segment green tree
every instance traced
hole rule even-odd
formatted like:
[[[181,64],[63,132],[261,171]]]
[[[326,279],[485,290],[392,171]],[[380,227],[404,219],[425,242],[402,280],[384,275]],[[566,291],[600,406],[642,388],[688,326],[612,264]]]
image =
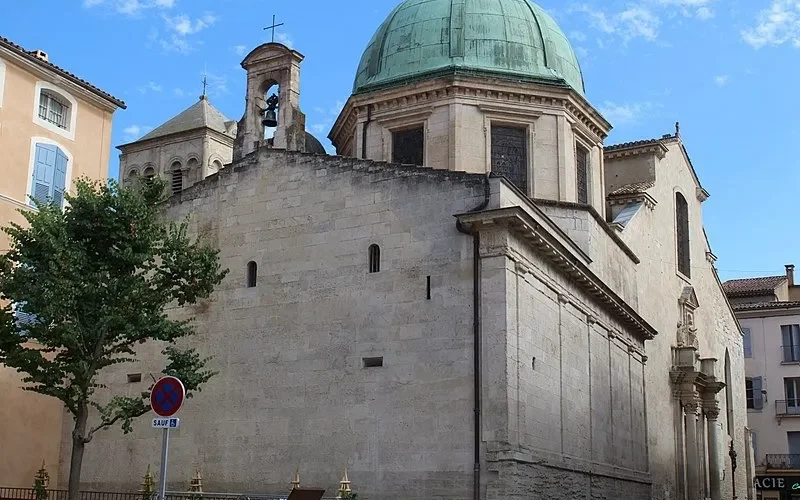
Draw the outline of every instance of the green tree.
[[[188,237],[188,223],[168,223],[162,218],[164,183],[156,180],[141,183],[135,188],[123,188],[113,181],[107,185],[82,179],[75,184],[74,195],[66,194],[67,207],[36,203],[38,211],[20,211],[29,224],[25,227],[13,223],[2,230],[10,236],[10,250],[0,258],[0,363],[21,372],[27,390],[59,399],[74,417],[69,482],[69,500],[78,500],[81,469],[85,446],[97,432],[119,423],[125,433],[132,432],[132,420],[149,412],[149,390],[136,397],[110,394],[97,378],[105,367],[135,361],[137,345],[153,341],[162,342],[166,365],[162,373],[181,378],[190,396],[215,374],[195,350],[179,348],[177,341],[195,333],[190,322],[171,319],[164,313],[167,306],[193,304],[208,297],[228,272],[219,265],[218,252]]]

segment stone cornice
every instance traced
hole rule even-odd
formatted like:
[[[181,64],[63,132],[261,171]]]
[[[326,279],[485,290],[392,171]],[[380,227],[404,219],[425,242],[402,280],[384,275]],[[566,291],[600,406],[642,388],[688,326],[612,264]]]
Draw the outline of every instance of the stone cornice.
[[[10,203],[18,208],[22,209],[36,212],[38,211],[34,206],[28,205],[21,201],[6,195],[0,193],[0,200],[5,202]]]
[[[667,145],[660,141],[654,141],[649,143],[611,150],[612,151],[604,150],[604,159],[609,160],[638,156],[643,155],[654,155],[661,159],[663,159],[668,151]]]
[[[207,135],[211,136],[220,142],[227,145],[233,146],[234,138],[207,127],[200,127],[193,129],[174,133],[145,140],[141,140],[117,146],[116,149],[120,150],[123,154],[128,154],[151,149],[156,145],[161,146],[183,142],[189,140],[201,138]]]
[[[609,205],[625,205],[629,203],[638,201],[643,203],[649,209],[654,209],[658,202],[652,196],[647,193],[629,193],[631,194],[609,195],[607,198]]]
[[[583,289],[606,307],[608,311],[622,323],[632,328],[642,340],[651,340],[658,332],[599,278],[573,253],[573,249],[566,247],[557,237],[536,221],[520,207],[508,207],[480,212],[457,215],[460,223],[472,231],[479,233],[483,230],[500,224],[517,234],[533,248],[537,253],[567,274]]]
[[[351,96],[336,121],[328,137],[336,144],[344,142],[346,136],[354,130],[353,113],[360,117],[366,114],[366,107],[371,107],[374,114],[449,98],[470,98],[484,101],[486,105],[505,103],[517,105],[531,105],[562,111],[585,132],[594,135],[593,142],[601,142],[606,138],[611,126],[590,104],[571,89],[561,89],[545,85],[527,83],[511,84],[507,82],[484,81],[480,79],[460,77],[453,78],[441,78],[403,87],[382,90]],[[532,117],[537,115],[536,110],[529,110]]]

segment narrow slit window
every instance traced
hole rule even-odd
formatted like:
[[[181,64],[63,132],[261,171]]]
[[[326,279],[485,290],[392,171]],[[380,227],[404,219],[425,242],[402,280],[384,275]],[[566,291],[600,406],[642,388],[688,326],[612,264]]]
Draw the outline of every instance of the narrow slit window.
[[[676,227],[677,251],[678,271],[686,277],[690,279],[691,273],[690,238],[689,227],[688,203],[681,193],[676,193]]]
[[[369,273],[380,273],[380,246],[374,244],[369,247]]]
[[[576,179],[577,195],[577,202],[583,204],[589,204],[589,153],[587,149],[580,145],[576,145],[576,161],[577,175]]]
[[[379,357],[366,357],[362,359],[364,368],[372,368],[383,367],[383,356]]]
[[[427,292],[426,296],[427,300],[431,300],[431,276],[427,276]]]
[[[256,287],[257,283],[257,265],[253,260],[247,264],[247,287],[252,288]]]

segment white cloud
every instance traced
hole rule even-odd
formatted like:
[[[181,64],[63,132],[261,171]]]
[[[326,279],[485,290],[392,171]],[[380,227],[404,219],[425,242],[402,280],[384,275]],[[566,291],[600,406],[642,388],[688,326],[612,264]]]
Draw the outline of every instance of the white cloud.
[[[150,92],[155,92],[157,93],[162,92],[163,89],[161,85],[159,85],[152,81],[151,81],[146,84],[138,88],[138,91],[143,94]]]
[[[620,104],[609,101],[605,101],[600,108],[600,112],[607,120],[613,124],[631,124],[636,122],[641,118],[643,114],[651,108],[652,104],[648,102],[642,103],[632,103]]]
[[[185,93],[183,89],[180,88],[176,88],[173,90],[173,94],[177,97],[184,97],[185,95]]]
[[[291,36],[285,33],[277,32],[275,35],[275,41],[284,45],[292,49],[294,42]]]
[[[658,3],[664,6],[678,9],[683,16],[690,17],[695,17],[701,20],[710,19],[714,14],[710,7],[716,0],[658,0]]]
[[[604,33],[618,35],[626,41],[636,38],[643,38],[649,41],[655,40],[658,35],[658,29],[661,23],[660,18],[644,5],[633,5],[622,11],[610,14],[603,11],[598,11],[587,5],[583,5],[576,10],[586,14],[589,18],[590,24],[596,29]]]
[[[134,16],[141,14],[144,10],[151,9],[170,9],[175,6],[176,0],[83,0],[83,7],[90,8],[100,6],[105,6],[114,11],[123,15]]]
[[[317,124],[312,125],[312,130],[316,133],[322,133],[331,125],[327,123],[319,123]]]
[[[193,20],[187,15],[183,14],[175,17],[163,16],[168,28],[176,32],[176,34],[183,37],[197,33],[213,25],[217,18],[212,13],[206,13],[201,17]]]
[[[729,83],[730,79],[729,75],[719,75],[714,78],[714,80],[716,85],[721,87],[726,85]]]
[[[130,142],[138,139],[154,128],[150,126],[146,126],[132,125],[123,130],[124,137],[126,141]]]
[[[758,13],[755,26],[742,31],[741,35],[744,41],[756,49],[769,45],[781,45],[789,41],[796,47],[800,47],[800,2],[793,0],[772,0],[770,7],[762,10]]]
[[[579,31],[572,31],[570,34],[570,38],[575,41],[582,42],[586,40],[587,38],[585,34],[583,32]]]
[[[245,45],[237,45],[233,47],[233,51],[239,56],[243,56],[247,54],[249,48]]]
[[[224,95],[229,93],[229,90],[227,86],[227,77],[223,75],[220,75],[212,73],[206,73],[208,83],[208,87],[207,94],[212,97]]]

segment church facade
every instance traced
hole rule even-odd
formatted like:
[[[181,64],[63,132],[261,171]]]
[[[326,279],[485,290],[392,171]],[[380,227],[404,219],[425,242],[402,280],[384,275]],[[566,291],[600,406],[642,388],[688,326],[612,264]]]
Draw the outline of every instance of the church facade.
[[[302,485],[335,489],[344,468],[363,498],[443,499],[562,498],[705,499],[748,498],[749,470],[741,331],[720,285],[702,223],[702,204],[709,196],[700,183],[678,131],[656,139],[605,147],[611,126],[586,98],[579,63],[565,36],[547,13],[527,0],[405,0],[378,29],[360,63],[352,94],[329,135],[339,156],[328,156],[306,129],[299,99],[301,54],[277,43],[262,44],[246,57],[247,105],[241,121],[226,120],[205,98],[142,140],[120,148],[123,183],[158,174],[172,180],[173,194],[165,210],[170,219],[189,217],[193,233],[221,250],[222,265],[232,271],[208,302],[171,314],[196,320],[198,346],[220,373],[184,409],[170,449],[170,490],[182,491],[192,471],[202,469],[206,491],[281,493],[299,468]],[[160,438],[143,421],[126,437],[113,430],[96,437],[84,461],[85,487],[108,490],[135,487],[159,447]],[[104,383],[113,390],[135,394],[146,388],[147,375],[160,370],[159,347],[142,350],[137,363],[110,368]],[[264,125],[277,124],[270,138]]]

